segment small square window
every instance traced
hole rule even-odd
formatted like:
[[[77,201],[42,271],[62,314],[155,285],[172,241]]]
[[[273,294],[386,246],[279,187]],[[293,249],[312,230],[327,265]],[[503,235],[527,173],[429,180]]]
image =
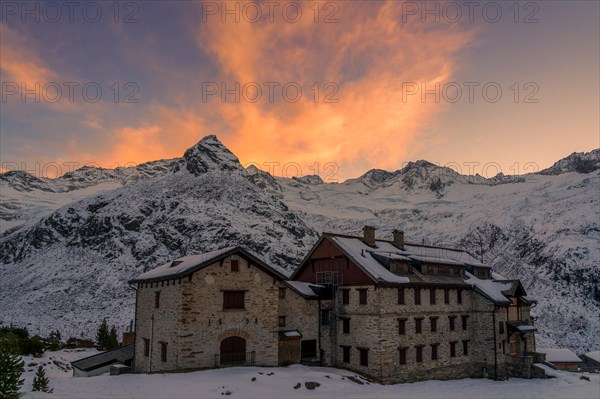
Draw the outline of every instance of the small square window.
[[[431,344],[431,360],[437,360],[438,358],[438,348],[439,344],[435,343],[437,344]]]
[[[286,295],[286,288],[284,287],[280,287],[279,290],[279,299],[285,299]]]
[[[343,289],[342,293],[343,305],[349,305],[350,301],[350,289]]]
[[[285,327],[286,325],[286,316],[279,316],[279,318],[278,323],[279,327]]]

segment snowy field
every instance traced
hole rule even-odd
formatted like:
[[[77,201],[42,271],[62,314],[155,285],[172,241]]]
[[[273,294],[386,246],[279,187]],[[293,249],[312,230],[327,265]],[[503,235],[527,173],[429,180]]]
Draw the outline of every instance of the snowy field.
[[[91,350],[80,352],[63,350],[58,352],[49,352],[39,359],[25,357],[26,365],[31,363],[46,364],[46,372],[55,391],[51,394],[30,391],[35,367],[26,367],[24,391],[24,398],[217,398],[343,398],[477,398],[600,398],[600,382],[598,374],[585,374],[555,371],[556,378],[541,380],[512,379],[498,382],[485,379],[468,379],[449,381],[431,381],[407,384],[383,385],[368,382],[349,371],[330,368],[308,367],[298,365],[282,368],[267,368],[257,367],[220,369],[187,373],[142,375],[102,376],[86,378],[72,378],[72,371],[64,371],[61,367],[70,361],[93,354]],[[313,390],[305,388],[306,381],[321,384]],[[579,379],[583,375],[589,377],[590,381]]]

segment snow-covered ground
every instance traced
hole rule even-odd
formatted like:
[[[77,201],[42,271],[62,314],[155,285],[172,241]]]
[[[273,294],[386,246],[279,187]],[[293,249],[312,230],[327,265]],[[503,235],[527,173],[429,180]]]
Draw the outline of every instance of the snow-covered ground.
[[[87,378],[74,378],[71,371],[64,371],[52,363],[52,359],[61,362],[71,361],[90,354],[90,352],[63,351],[46,353],[42,359],[25,358],[26,363],[50,363],[46,368],[54,392],[50,394],[30,391],[35,367],[27,367],[25,384],[23,388],[24,398],[220,398],[228,396],[234,398],[412,398],[556,398],[599,398],[600,380],[598,374],[586,374],[555,371],[557,378],[541,380],[512,379],[505,381],[494,381],[486,379],[467,379],[448,381],[429,381],[409,384],[383,385],[368,382],[350,371],[331,368],[310,367],[295,365],[287,367],[269,368],[256,367],[219,369],[186,373],[112,376],[106,375]],[[321,384],[313,390],[306,389],[305,382],[315,382]],[[589,377],[590,381],[579,379],[583,375]]]

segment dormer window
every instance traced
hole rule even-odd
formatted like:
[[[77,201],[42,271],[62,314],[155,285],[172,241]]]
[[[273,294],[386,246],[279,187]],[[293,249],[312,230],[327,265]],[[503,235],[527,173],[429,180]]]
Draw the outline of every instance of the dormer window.
[[[398,274],[402,274],[411,273],[412,269],[410,264],[407,262],[403,262],[395,260],[391,260],[393,261],[390,261],[390,271],[393,273]]]

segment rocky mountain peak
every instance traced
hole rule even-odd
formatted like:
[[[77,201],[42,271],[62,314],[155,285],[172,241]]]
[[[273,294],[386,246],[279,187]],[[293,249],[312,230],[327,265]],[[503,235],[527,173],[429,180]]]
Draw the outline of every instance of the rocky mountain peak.
[[[575,152],[568,156],[556,162],[550,167],[539,172],[541,175],[557,175],[570,172],[574,172],[586,174],[600,169],[600,148],[587,152]]]
[[[226,147],[221,143],[215,135],[209,135],[200,140],[198,143],[186,150],[183,156],[182,160],[185,165],[185,169],[192,174],[197,176],[212,171],[243,171],[245,170],[235,155]]]

